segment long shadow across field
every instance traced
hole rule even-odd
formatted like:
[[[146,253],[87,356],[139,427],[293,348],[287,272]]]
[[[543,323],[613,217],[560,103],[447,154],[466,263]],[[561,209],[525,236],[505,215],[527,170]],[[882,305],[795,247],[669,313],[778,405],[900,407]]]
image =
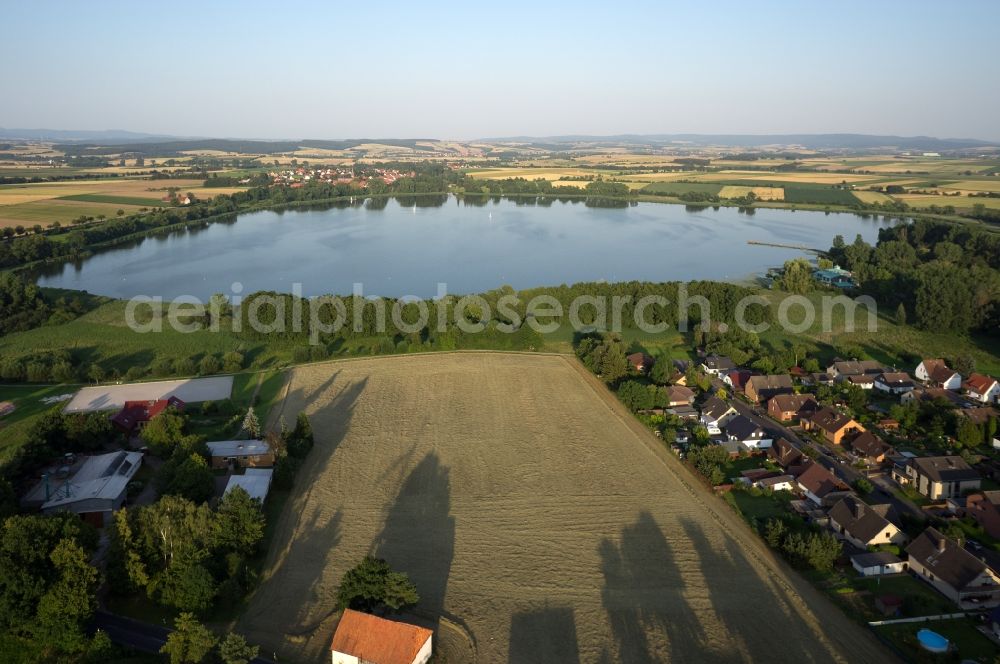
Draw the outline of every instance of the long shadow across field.
[[[307,517],[303,511],[310,503],[309,494],[347,432],[358,400],[367,385],[367,379],[345,386],[330,402],[328,407],[339,413],[338,424],[324,428],[325,435],[317,437],[316,445],[305,458],[295,480],[297,486],[307,490],[297,492],[284,508],[283,519],[294,519],[294,538],[272,542],[271,547],[281,547],[274,555],[268,575],[283,580],[287,569],[289,578],[295,579],[297,571],[308,570],[312,577],[307,585],[298,582],[281,590],[295,595],[298,608],[296,621],[304,633],[315,627],[325,616],[318,616],[313,612],[318,605],[334,612],[336,598],[326,590],[321,590],[323,573],[330,565],[341,536],[342,511],[338,508],[333,514],[313,510]],[[301,390],[288,395],[287,402],[308,404],[312,398],[333,385],[338,374],[334,374],[319,390],[306,393]],[[258,613],[267,612],[268,606],[256,607]],[[253,620],[265,620],[264,616],[254,616]]]
[[[776,590],[767,586],[757,573],[755,564],[748,560],[735,541],[727,535],[723,547],[714,546],[707,538],[701,526],[689,519],[682,519],[682,526],[698,558],[714,610],[725,627],[734,648],[738,648],[752,661],[793,661],[797,662],[824,661],[828,658],[816,642],[798,638],[802,632],[788,630],[791,624],[802,619],[797,610]],[[773,623],[773,611],[766,612],[754,611],[756,602],[765,602],[771,607],[776,607],[785,613],[785,631]]]
[[[541,609],[516,613],[512,616],[510,628],[508,664],[580,664],[579,652],[574,610],[570,607],[547,607]]]
[[[649,512],[641,511],[634,524],[623,527],[619,544],[605,538],[598,547],[604,579],[603,602],[617,647],[617,655],[605,652],[602,661],[644,664],[666,661],[683,661],[692,654],[692,644],[705,643],[705,635],[696,615],[684,598],[685,582],[680,570],[674,561],[672,550],[660,527]],[[669,653],[662,652],[651,642],[650,635],[660,635],[669,645]]]
[[[383,529],[371,546],[374,555],[386,559],[394,568],[407,573],[416,586],[420,597],[418,610],[435,618],[444,615],[444,602],[455,548],[455,520],[450,511],[450,490],[449,468],[441,463],[436,453],[430,451],[414,468],[403,483],[394,502],[388,511]]]

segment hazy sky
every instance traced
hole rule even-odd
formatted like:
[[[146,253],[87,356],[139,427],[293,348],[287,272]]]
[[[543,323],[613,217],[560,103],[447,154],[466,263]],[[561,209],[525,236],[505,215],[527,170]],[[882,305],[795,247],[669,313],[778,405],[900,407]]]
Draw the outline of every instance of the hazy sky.
[[[874,2],[587,2],[557,3],[400,2],[201,2],[4,2],[0,7],[0,127],[65,129],[117,129],[182,135],[283,138],[419,137],[460,138],[519,135],[650,133],[795,133],[850,132],[1000,139],[1000,0],[949,3],[881,0]]]

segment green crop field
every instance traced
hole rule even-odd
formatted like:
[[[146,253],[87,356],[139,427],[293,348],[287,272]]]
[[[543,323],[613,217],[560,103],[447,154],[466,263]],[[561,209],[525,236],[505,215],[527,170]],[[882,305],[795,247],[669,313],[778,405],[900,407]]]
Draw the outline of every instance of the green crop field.
[[[105,203],[119,205],[146,206],[161,206],[165,205],[164,201],[156,198],[149,198],[122,196],[95,194],[81,194],[60,197],[60,200],[65,200],[98,203]]]
[[[834,188],[830,186],[792,183],[785,183],[785,203],[806,203],[840,205],[855,205],[859,200],[848,190]]]

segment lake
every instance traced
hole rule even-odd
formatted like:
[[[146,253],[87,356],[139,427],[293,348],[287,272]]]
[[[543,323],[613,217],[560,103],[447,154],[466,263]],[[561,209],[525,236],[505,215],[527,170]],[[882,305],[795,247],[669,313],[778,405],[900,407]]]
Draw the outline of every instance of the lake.
[[[880,228],[891,223],[850,214],[760,208],[749,214],[730,207],[694,209],[672,204],[640,203],[618,208],[588,206],[582,201],[528,205],[510,200],[481,200],[476,204],[450,197],[419,202],[391,200],[321,209],[297,209],[241,214],[236,220],[169,233],[103,251],[77,263],[48,267],[37,276],[39,285],[82,290],[123,299],[141,295],[172,298],[186,294],[204,300],[212,294],[272,290],[291,293],[297,283],[303,295],[350,294],[359,282],[365,295],[431,297],[437,293],[439,283],[446,283],[448,294],[482,292],[508,283],[516,289],[588,281],[746,280],[794,257],[806,255],[800,250],[752,245],[748,241],[828,248],[837,233],[850,243],[857,233],[873,244]]]

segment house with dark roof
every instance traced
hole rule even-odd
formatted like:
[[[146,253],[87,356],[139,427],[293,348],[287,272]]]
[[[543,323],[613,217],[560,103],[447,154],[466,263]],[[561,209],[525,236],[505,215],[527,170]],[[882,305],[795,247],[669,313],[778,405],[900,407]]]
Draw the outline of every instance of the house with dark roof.
[[[907,569],[907,563],[893,553],[887,552],[859,553],[851,557],[852,566],[863,576],[874,576],[901,573]]]
[[[910,485],[921,494],[933,500],[942,500],[960,496],[966,491],[979,489],[981,485],[981,478],[978,472],[969,466],[961,456],[949,455],[948,456],[918,457],[910,459],[901,470],[894,470],[894,478],[901,483]]]
[[[847,436],[864,431],[864,427],[850,416],[840,412],[830,407],[825,407],[815,412],[801,418],[802,428],[808,431],[817,431],[829,442],[839,445]]]
[[[929,402],[937,400],[942,400],[946,401],[956,408],[961,408],[969,402],[957,392],[938,387],[925,387],[917,386],[912,390],[901,395],[900,402],[905,404],[912,401],[919,402]]]
[[[769,416],[781,422],[797,422],[804,416],[814,413],[819,407],[815,398],[808,394],[779,394],[769,399],[767,405]]]
[[[703,372],[720,378],[732,370],[736,368],[735,363],[729,357],[714,355],[708,355],[702,361],[700,367]]]
[[[887,456],[894,454],[894,449],[887,443],[878,436],[871,432],[864,431],[851,438],[848,442],[852,455],[857,459],[871,465],[880,464],[884,462]]]
[[[772,441],[764,429],[746,416],[739,415],[728,422],[725,428],[725,432],[728,439],[739,443],[749,450],[758,450],[765,449],[771,446]]]
[[[836,382],[840,382],[850,376],[870,375],[875,376],[888,370],[881,363],[871,360],[857,361],[859,360],[852,360],[850,361],[836,361],[827,368],[827,373],[831,375]]]
[[[916,378],[929,386],[952,390],[960,390],[962,383],[962,378],[960,374],[949,367],[947,365],[943,359],[924,359],[916,368],[914,374]]]
[[[710,429],[713,428],[721,428],[738,415],[737,411],[727,402],[715,396],[710,396],[703,404],[701,408],[701,423]]]
[[[981,402],[989,404],[1000,403],[1000,383],[994,378],[981,374],[973,373],[968,378],[963,385],[967,395],[971,398]]]
[[[901,529],[889,519],[893,507],[887,504],[869,505],[856,496],[846,496],[831,507],[829,514],[829,528],[860,549],[886,544],[904,544],[908,538]]]
[[[735,369],[730,371],[722,377],[722,381],[735,391],[744,393],[747,382],[753,374],[752,372],[746,369]]]
[[[768,458],[786,469],[793,466],[798,466],[802,464],[805,457],[801,451],[785,438],[778,438],[767,451]]]
[[[752,486],[762,489],[768,489],[772,491],[792,491],[796,488],[797,484],[795,477],[787,474],[759,478],[752,483]]]
[[[746,384],[744,392],[748,399],[755,403],[762,403],[775,396],[781,394],[791,394],[794,390],[791,376],[787,374],[773,375],[751,376]]]
[[[121,410],[111,417],[112,424],[123,433],[130,435],[143,428],[146,424],[169,408],[173,408],[180,411],[184,409],[185,403],[174,395],[166,399],[147,401],[126,401]]]
[[[874,382],[874,388],[883,392],[894,395],[900,395],[913,390],[916,386],[916,384],[909,374],[902,372],[884,372],[875,377]]]
[[[423,627],[384,618],[350,609],[344,609],[331,643],[331,664],[423,664],[430,660],[432,653],[432,630]]]
[[[971,494],[966,497],[965,510],[966,514],[972,517],[984,530],[988,534],[994,538],[1000,539],[1000,490],[991,490]]]
[[[956,411],[956,416],[965,418],[971,421],[972,423],[980,426],[985,424],[990,420],[1000,418],[1000,412],[991,406],[981,406],[983,407],[966,408]]]
[[[805,466],[803,471],[797,476],[796,480],[800,491],[813,503],[820,506],[831,503],[835,500],[850,492],[850,487],[818,463],[810,462]]]
[[[654,363],[654,359],[651,356],[644,352],[635,352],[627,356],[627,360],[630,366],[636,371],[640,373],[648,373],[651,369]]]
[[[906,548],[909,570],[925,581],[965,610],[988,608],[1000,605],[1000,578],[989,566],[958,543],[947,538],[933,527],[929,527]]]

